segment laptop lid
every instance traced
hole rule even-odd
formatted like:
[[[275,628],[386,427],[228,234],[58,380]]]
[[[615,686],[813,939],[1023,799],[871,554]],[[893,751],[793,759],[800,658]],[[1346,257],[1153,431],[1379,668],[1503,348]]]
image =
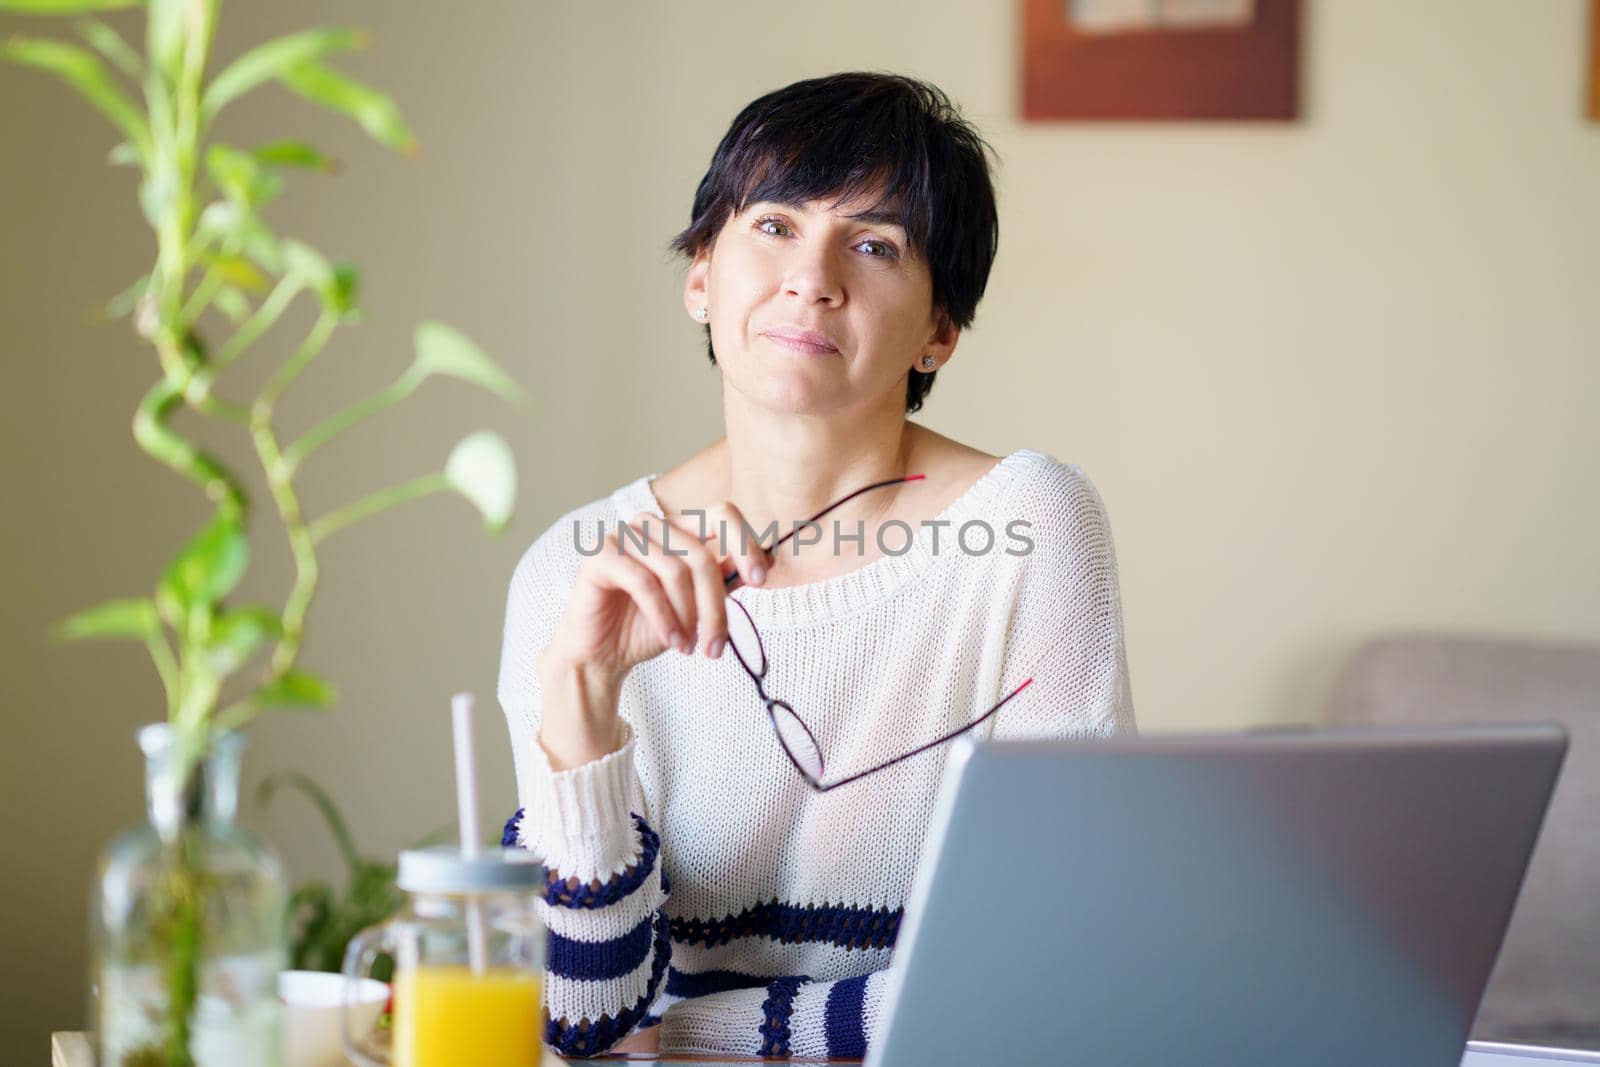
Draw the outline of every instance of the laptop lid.
[[[1566,734],[1558,725],[1429,729],[1383,729],[1075,742],[963,742],[952,754],[930,837],[907,910],[868,1063],[872,1067],[978,1062],[998,1051],[1042,1063],[1345,1067],[1350,1063],[1456,1067],[1496,956],[1566,748]]]

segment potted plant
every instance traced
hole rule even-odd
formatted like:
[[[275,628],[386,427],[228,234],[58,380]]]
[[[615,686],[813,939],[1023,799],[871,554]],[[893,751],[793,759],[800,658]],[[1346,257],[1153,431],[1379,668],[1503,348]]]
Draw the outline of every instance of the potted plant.
[[[277,233],[263,215],[294,169],[331,169],[323,151],[294,139],[247,147],[215,138],[217,116],[240,97],[272,81],[346,116],[387,146],[410,152],[416,141],[390,98],[334,69],[329,57],[365,44],[366,35],[350,29],[311,29],[262,43],[213,72],[210,52],[221,0],[0,0],[0,11],[74,16],[71,40],[18,34],[0,44],[0,57],[54,74],[82,95],[121,134],[108,159],[138,172],[137,205],[156,237],[153,268],[111,304],[154,350],[159,375],[135,408],[132,435],[143,452],[196,487],[210,514],[145,595],[105,602],[62,623],[62,638],[127,638],[145,644],[166,693],[166,721],[143,729],[149,822],[116,840],[103,856],[95,896],[90,983],[102,1066],[275,1063],[275,978],[287,960],[285,880],[272,853],[234,823],[241,729],[274,707],[326,708],[336,697],[332,684],[301,666],[307,618],[319,581],[319,548],[330,536],[401,503],[440,491],[457,491],[478,508],[491,532],[504,528],[514,504],[516,479],[509,449],[492,431],[469,433],[438,471],[360,497],[323,515],[304,510],[295,479],[320,448],[370,416],[403,402],[432,377],[454,377],[519,403],[520,388],[462,333],[427,321],[415,330],[415,359],[397,381],[290,440],[277,418],[279,403],[342,326],[359,318],[357,273],[303,241]],[[293,581],[278,603],[238,603],[258,511],[269,511],[293,558]],[[244,480],[203,443],[222,431],[246,438],[268,492],[269,509],[255,509]],[[274,371],[254,396],[235,396],[227,371],[244,353],[282,345]],[[117,8],[143,8],[143,50],[94,14]],[[276,325],[297,301],[315,305],[315,325],[286,344]],[[205,432],[191,435],[174,421],[185,411]]]
[[[357,850],[352,834],[332,797],[312,779],[300,772],[280,771],[266,777],[257,788],[257,803],[266,806],[281,787],[301,793],[316,809],[333,839],[345,867],[346,879],[342,894],[326,881],[313,879],[294,888],[290,908],[291,923],[290,966],[295,969],[340,973],[348,944],[356,934],[393,916],[405,903],[405,895],[396,885],[397,863],[365,857]],[[418,849],[440,844],[451,838],[448,825],[430,833],[409,847]],[[393,961],[380,958],[369,973],[379,981],[390,981]]]

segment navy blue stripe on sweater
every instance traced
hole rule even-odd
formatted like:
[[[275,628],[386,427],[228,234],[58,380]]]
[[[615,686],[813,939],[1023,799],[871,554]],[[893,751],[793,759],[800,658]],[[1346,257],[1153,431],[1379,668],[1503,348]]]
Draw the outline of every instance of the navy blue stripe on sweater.
[[[767,986],[767,997],[763,1004],[763,1022],[758,1031],[762,1036],[762,1043],[759,1054],[764,1057],[787,1057],[790,1053],[789,1041],[791,1036],[789,1022],[793,1007],[793,999],[800,986],[810,980],[802,976],[777,978]]]
[[[573,1023],[565,1019],[557,1020],[546,1017],[545,1042],[556,1049],[563,1057],[592,1056],[607,1050],[643,1020],[658,994],[663,976],[668,970],[671,951],[669,927],[665,911],[658,911],[655,923],[654,958],[646,991],[635,1004],[612,1017],[603,1016],[597,1024],[586,1018]]]
[[[553,932],[549,934],[548,971],[562,977],[591,980],[604,980],[620,978],[630,974],[644,963],[650,952],[655,916],[646,916],[633,930],[617,938],[599,942],[592,942],[569,938]]]
[[[581,884],[575,877],[563,878],[559,872],[547,869],[544,897],[547,904],[575,909],[596,909],[611,906],[635,892],[655,869],[660,847],[660,838],[638,813],[630,813],[641,840],[640,855],[633,865],[598,886]],[[520,808],[505,823],[502,838],[502,847],[518,847],[518,826],[525,810]],[[661,880],[664,893],[670,891],[664,871]]]
[[[666,990],[668,995],[686,999],[742,989],[765,987],[771,980],[771,976],[760,976],[728,970],[715,970],[703,972],[684,972],[672,967],[668,972]]]
[[[864,1058],[867,1050],[863,1017],[866,986],[870,975],[835,981],[828,992],[824,1010],[824,1028],[828,1058]]]
[[[792,905],[773,900],[721,919],[675,918],[670,921],[673,940],[687,944],[724,945],[736,938],[758,936],[787,943],[828,942],[844,948],[885,948],[894,946],[904,909]]]

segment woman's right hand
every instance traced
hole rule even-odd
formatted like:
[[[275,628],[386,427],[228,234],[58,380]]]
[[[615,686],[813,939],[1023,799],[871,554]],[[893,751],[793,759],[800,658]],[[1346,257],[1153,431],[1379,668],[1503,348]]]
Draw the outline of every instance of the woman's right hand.
[[[542,695],[540,740],[555,769],[567,769],[607,755],[620,745],[617,699],[623,679],[633,667],[670,649],[719,658],[727,644],[726,574],[735,568],[746,584],[761,585],[772,561],[761,545],[731,535],[726,546],[648,512],[640,512],[628,524],[635,536],[623,538],[616,529],[606,532],[598,552],[583,559],[563,613],[538,661]],[[743,529],[744,517],[732,503],[725,503],[707,513],[708,528]],[[732,550],[720,556],[719,546]]]

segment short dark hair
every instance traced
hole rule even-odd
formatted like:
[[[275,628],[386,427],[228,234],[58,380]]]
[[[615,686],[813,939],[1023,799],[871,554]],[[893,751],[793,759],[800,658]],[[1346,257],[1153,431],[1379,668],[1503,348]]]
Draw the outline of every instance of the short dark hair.
[[[933,309],[964,330],[972,324],[998,247],[998,218],[988,156],[993,150],[938,87],[909,77],[880,72],[846,72],[797,82],[756,99],[739,113],[716,149],[694,197],[690,225],[672,240],[670,249],[689,258],[712,248],[727,219],[755,201],[800,203],[832,197],[845,201],[882,192],[877,208],[896,208],[913,251],[930,265]],[[906,412],[918,411],[936,375],[913,369],[907,379]],[[707,355],[716,363],[707,325]]]

